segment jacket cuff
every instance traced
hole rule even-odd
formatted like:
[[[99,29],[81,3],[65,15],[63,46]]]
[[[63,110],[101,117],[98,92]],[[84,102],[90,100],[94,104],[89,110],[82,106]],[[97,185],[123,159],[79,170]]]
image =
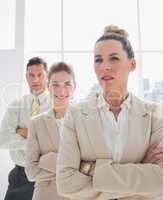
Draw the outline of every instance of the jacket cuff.
[[[57,153],[53,152],[50,152],[46,154],[41,156],[40,159],[39,163],[39,167],[53,173],[56,173],[56,167]]]
[[[93,187],[96,191],[100,191],[101,181],[100,183],[101,178],[101,174],[105,168],[104,166],[107,165],[107,166],[112,164],[113,162],[113,160],[111,159],[97,159],[96,161],[95,172],[94,170],[93,181]],[[107,174],[106,177],[107,179]]]

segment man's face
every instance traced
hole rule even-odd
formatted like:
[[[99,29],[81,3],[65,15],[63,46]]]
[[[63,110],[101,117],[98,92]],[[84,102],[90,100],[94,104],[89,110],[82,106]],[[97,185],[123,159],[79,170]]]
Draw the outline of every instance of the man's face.
[[[30,89],[32,93],[37,95],[38,94],[42,93],[45,89],[47,84],[47,73],[44,68],[43,64],[36,64],[38,65],[33,65],[29,66],[26,74],[26,79],[28,83]]]

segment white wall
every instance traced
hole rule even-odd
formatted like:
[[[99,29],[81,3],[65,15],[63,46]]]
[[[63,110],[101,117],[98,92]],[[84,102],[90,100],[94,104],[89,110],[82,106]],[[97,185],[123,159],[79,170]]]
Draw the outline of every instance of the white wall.
[[[23,76],[24,70],[24,0],[16,0],[16,15],[15,26],[16,24],[15,31],[15,48],[11,50],[0,50],[0,122],[1,120],[3,115],[5,111],[7,104],[13,100],[15,98],[21,95],[21,84]],[[13,165],[12,161],[11,161],[7,150],[1,150],[0,148],[0,159],[1,163],[0,172],[0,200],[4,200],[4,195],[6,191],[8,182],[7,181],[7,177],[10,170],[13,166]]]

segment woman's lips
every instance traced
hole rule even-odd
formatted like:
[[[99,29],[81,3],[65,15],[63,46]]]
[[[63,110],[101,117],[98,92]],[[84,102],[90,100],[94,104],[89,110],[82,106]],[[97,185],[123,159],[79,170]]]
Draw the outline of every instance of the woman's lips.
[[[101,79],[105,81],[111,80],[115,78],[114,77],[107,75],[108,76],[103,76]]]
[[[60,100],[64,100],[68,98],[68,96],[62,97],[57,96],[55,95],[56,98]]]

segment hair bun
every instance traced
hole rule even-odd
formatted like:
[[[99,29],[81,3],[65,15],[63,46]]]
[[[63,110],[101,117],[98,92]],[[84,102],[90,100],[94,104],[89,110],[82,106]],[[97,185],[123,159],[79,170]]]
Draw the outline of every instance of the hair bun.
[[[128,34],[124,29],[120,29],[118,26],[112,25],[108,25],[110,26],[106,26],[104,29],[104,35],[106,35],[110,33],[113,33],[118,34],[125,38],[129,37],[128,36]]]

